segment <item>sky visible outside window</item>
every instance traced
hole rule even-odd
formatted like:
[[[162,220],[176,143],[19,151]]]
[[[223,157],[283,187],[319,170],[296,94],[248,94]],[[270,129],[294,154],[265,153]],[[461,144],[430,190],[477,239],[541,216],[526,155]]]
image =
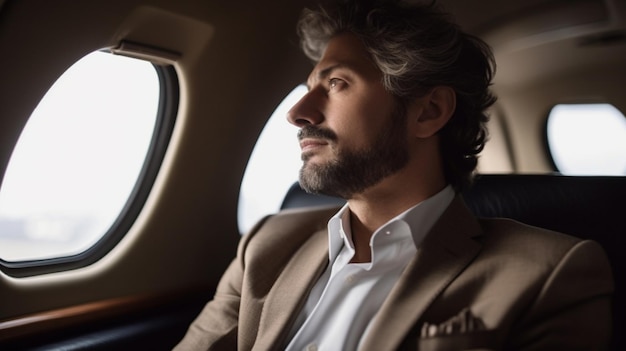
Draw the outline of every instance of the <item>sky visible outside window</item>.
[[[46,258],[80,253],[94,244],[109,228],[126,202],[144,162],[154,129],[159,99],[159,81],[154,66],[148,62],[101,52],[95,52],[86,56],[71,67],[57,80],[32,113],[21,135],[12,155],[0,189],[0,258],[9,261]]]

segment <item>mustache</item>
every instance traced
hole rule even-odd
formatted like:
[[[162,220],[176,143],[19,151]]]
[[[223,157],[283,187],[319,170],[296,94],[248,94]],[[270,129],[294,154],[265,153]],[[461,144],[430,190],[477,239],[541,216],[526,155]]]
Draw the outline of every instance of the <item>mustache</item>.
[[[298,132],[297,136],[299,141],[305,138],[314,138],[325,139],[331,141],[337,141],[337,136],[332,130],[318,127],[310,125],[308,125],[301,128]]]

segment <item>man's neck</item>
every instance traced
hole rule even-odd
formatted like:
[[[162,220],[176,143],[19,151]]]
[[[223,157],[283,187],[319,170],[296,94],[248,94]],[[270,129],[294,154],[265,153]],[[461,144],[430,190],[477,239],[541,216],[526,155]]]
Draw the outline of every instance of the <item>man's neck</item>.
[[[352,237],[355,248],[355,254],[352,263],[362,263],[371,261],[371,252],[370,243],[373,233],[379,228],[393,218],[399,215],[408,209],[434,195],[445,187],[446,183],[442,182],[420,189],[415,187],[391,188],[385,189],[384,184],[374,189],[369,189],[363,193],[359,194],[348,201],[350,210],[350,222]]]

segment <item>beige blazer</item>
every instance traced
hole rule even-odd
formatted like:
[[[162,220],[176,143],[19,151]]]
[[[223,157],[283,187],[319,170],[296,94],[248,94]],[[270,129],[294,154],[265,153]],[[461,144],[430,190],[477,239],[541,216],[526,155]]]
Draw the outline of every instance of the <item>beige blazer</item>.
[[[610,300],[613,288],[610,266],[602,249],[598,244],[504,219],[476,219],[465,206],[461,198],[457,197],[434,226],[373,319],[371,327],[362,344],[362,351],[407,350],[599,350],[607,348],[611,330],[611,309]],[[328,209],[287,211],[268,218],[242,239],[236,257],[225,273],[214,296],[190,327],[186,335],[175,350],[284,350],[287,335],[310,290],[328,263],[327,221],[338,209]],[[448,334],[444,331],[431,336],[422,336],[422,329],[445,330],[459,313],[470,314],[485,329]]]

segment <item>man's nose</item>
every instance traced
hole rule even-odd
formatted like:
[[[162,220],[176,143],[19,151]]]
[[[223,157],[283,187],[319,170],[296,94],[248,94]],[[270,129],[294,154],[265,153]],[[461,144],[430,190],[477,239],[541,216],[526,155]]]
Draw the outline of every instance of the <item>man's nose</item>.
[[[302,97],[287,113],[287,120],[292,124],[300,128],[301,128],[307,125],[316,125],[321,123],[324,118],[323,114],[320,109],[321,103],[321,97],[314,91],[310,91]]]

